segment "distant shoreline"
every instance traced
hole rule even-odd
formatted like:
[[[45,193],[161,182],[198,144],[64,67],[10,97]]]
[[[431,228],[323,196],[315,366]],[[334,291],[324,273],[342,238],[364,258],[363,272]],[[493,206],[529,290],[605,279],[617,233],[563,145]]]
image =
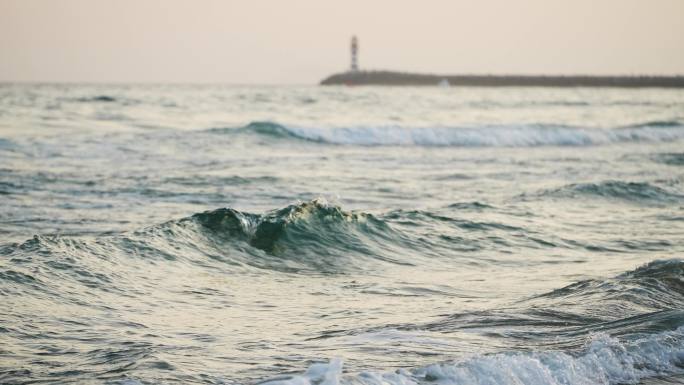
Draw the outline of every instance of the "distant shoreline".
[[[423,74],[388,71],[350,71],[348,72],[334,74],[322,80],[319,85],[359,85],[400,86],[435,86],[444,85],[455,86],[504,87],[609,87],[632,88],[684,88],[684,76],[597,76],[573,75],[569,76],[555,75],[551,76],[539,75],[449,75]]]

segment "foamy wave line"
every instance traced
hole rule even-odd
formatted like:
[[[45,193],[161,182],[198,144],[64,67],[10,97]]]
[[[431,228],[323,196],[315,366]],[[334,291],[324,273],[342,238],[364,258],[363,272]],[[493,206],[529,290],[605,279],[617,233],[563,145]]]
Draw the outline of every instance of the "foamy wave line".
[[[342,384],[393,385],[415,385],[428,382],[442,385],[485,384],[522,384],[543,385],[606,384],[635,383],[645,378],[680,374],[684,372],[684,326],[675,330],[657,334],[631,342],[622,342],[605,334],[595,335],[583,353],[576,355],[558,351],[523,353],[505,353],[477,356],[461,361],[436,364],[412,370],[399,370],[389,373],[365,372],[355,375],[343,375],[341,359],[332,359],[329,364],[314,364],[303,375],[282,377],[264,381],[261,385],[338,385]]]
[[[380,145],[399,146],[451,146],[474,147],[525,147],[551,145],[564,146],[584,146],[626,142],[655,142],[672,141],[684,139],[684,124],[677,122],[652,122],[633,126],[608,129],[545,125],[538,124],[526,125],[468,127],[414,127],[392,126],[322,127],[308,127],[292,125],[283,125],[271,122],[253,122],[236,132],[257,134],[271,137],[296,139],[333,144],[376,146]]]

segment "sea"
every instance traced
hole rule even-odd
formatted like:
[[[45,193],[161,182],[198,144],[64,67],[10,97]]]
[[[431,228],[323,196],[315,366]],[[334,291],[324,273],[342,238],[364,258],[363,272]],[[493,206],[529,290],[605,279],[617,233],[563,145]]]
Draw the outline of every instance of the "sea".
[[[684,384],[684,89],[277,86],[112,84],[0,84],[0,384],[259,384],[263,385]]]

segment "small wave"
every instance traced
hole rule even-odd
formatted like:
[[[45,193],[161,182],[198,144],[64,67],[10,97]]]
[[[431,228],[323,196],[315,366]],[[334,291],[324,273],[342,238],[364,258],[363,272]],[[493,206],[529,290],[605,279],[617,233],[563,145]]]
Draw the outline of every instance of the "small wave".
[[[307,139],[309,138],[297,136],[295,132],[290,130],[284,126],[276,123],[268,122],[253,122],[239,130],[242,132],[254,133],[266,136],[278,138],[290,138]]]
[[[308,127],[292,125],[283,125],[275,122],[261,121],[252,123],[240,128],[213,129],[210,131],[226,133],[255,134],[272,138],[298,140],[339,145],[384,146],[425,146],[448,147],[523,147],[546,146],[584,146],[628,142],[658,142],[684,139],[684,125],[677,122],[651,122],[633,126],[610,129],[586,128],[557,125],[538,124],[498,126],[464,127],[408,127],[388,125],[381,126],[331,127]]]
[[[494,207],[485,203],[475,201],[471,202],[458,202],[448,205],[448,208],[453,209],[464,210],[468,210],[479,211],[489,209],[493,209]]]
[[[10,151],[14,150],[17,146],[13,142],[9,140],[4,138],[0,138],[0,150],[5,150]]]
[[[543,197],[566,198],[573,198],[589,196],[626,201],[651,204],[656,203],[674,203],[681,202],[684,196],[668,191],[660,187],[644,182],[605,181],[597,183],[587,183],[571,184],[556,189],[544,190],[538,195]]]
[[[684,308],[684,261],[677,259],[657,260],[631,271],[623,273],[612,279],[582,281],[534,298],[534,300],[541,299],[552,299],[555,305],[562,305],[558,302],[563,300],[562,307],[567,308],[574,306],[582,309],[589,304],[598,308],[591,312],[592,317],[597,317],[603,320],[611,320],[618,316],[623,317],[664,310]]]
[[[75,99],[75,101],[85,103],[90,103],[94,102],[103,103],[116,102],[117,98],[107,95],[98,95],[94,96],[82,97]]]
[[[407,223],[414,220],[416,223],[428,221],[435,221],[448,223],[461,229],[471,231],[478,231],[501,230],[510,232],[525,231],[522,228],[497,222],[493,222],[475,221],[453,217],[429,211],[417,210],[397,210],[386,213],[383,217],[390,220],[397,220],[403,223]],[[490,207],[474,201],[474,204],[459,205],[453,206],[453,205],[448,208],[474,209],[479,210]]]
[[[295,130],[274,122],[264,121],[257,121],[249,123],[245,126],[238,128],[215,128],[208,130],[211,132],[227,134],[241,134],[256,135],[276,139],[290,139],[316,142],[321,141],[321,138],[311,137],[312,136],[301,135]]]
[[[373,258],[398,263],[402,263],[389,255],[387,245],[401,241],[402,236],[381,220],[369,214],[347,212],[336,206],[330,205],[320,199],[289,206],[261,215],[245,213],[229,208],[195,214],[191,218],[212,234],[225,239],[242,241],[271,255],[279,256],[281,261],[288,261],[297,265],[299,269],[313,268],[321,272],[331,272],[343,270],[351,267],[361,259]],[[353,257],[360,257],[354,261]]]
[[[314,364],[302,375],[282,377],[264,381],[260,385],[313,385],[366,384],[411,385],[434,383],[444,385],[459,384],[528,384],[537,385],[614,384],[635,383],[646,378],[681,374],[684,370],[684,327],[675,330],[656,334],[634,340],[613,338],[605,334],[594,335],[583,351],[576,353],[557,351],[502,353],[483,355],[406,370],[402,369],[392,372],[364,372],[353,375],[343,375],[341,359],[334,359],[328,364]]]
[[[629,125],[621,127],[624,129],[639,128],[646,128],[650,127],[655,128],[661,127],[659,128],[681,127],[684,126],[684,122],[675,120],[656,120],[654,121],[650,121]]]
[[[211,186],[224,185],[228,186],[254,184],[259,183],[274,183],[278,181],[278,178],[271,176],[241,176],[237,175],[227,176],[203,175],[189,175],[185,177],[179,177],[177,176],[165,178],[163,183],[169,183],[187,186]]]
[[[6,270],[4,271],[0,271],[0,281],[11,281],[17,283],[32,283],[36,281],[34,277],[28,274],[16,271],[10,270]]]
[[[658,154],[653,156],[653,159],[657,162],[669,165],[676,166],[684,166],[684,153],[664,153]]]
[[[88,259],[101,254],[104,247],[113,255],[163,261],[184,261],[204,266],[208,263],[215,263],[218,267],[230,270],[256,268],[274,271],[333,274],[372,268],[378,263],[386,263],[410,265],[411,244],[402,233],[394,229],[386,222],[370,214],[345,211],[322,200],[314,200],[288,206],[262,214],[254,214],[226,208],[201,213],[130,233],[90,239],[81,239],[64,236],[38,236],[21,244],[7,245],[0,249],[0,256],[29,252],[52,257],[45,262],[46,269],[54,271],[59,270],[74,273],[77,280],[84,282],[93,279],[107,283],[107,276],[84,273],[71,262],[65,267],[54,257],[58,255],[76,255]]]
[[[613,278],[584,280],[550,292],[527,298],[506,307],[485,311],[453,314],[436,321],[421,325],[412,325],[406,328],[449,333],[465,330],[476,329],[506,340],[508,346],[516,346],[522,349],[537,349],[541,347],[553,347],[573,350],[581,347],[587,336],[600,332],[621,335],[655,334],[684,326],[684,274],[684,260],[674,259],[670,260],[657,260],[631,271],[623,273]]]
[[[670,260],[658,260],[644,265],[632,271],[620,275],[619,278],[652,278],[661,279],[666,278],[668,279],[673,278],[677,279],[682,286],[681,286],[679,291],[684,295],[684,261],[677,259]]]

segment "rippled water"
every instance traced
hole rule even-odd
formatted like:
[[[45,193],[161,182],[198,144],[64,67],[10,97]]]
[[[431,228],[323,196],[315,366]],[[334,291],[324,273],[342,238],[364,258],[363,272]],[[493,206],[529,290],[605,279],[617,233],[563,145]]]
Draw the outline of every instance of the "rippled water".
[[[48,85],[4,85],[0,85],[0,383],[207,384],[610,384],[664,384],[684,382],[684,90],[638,90],[515,88],[401,88]]]

